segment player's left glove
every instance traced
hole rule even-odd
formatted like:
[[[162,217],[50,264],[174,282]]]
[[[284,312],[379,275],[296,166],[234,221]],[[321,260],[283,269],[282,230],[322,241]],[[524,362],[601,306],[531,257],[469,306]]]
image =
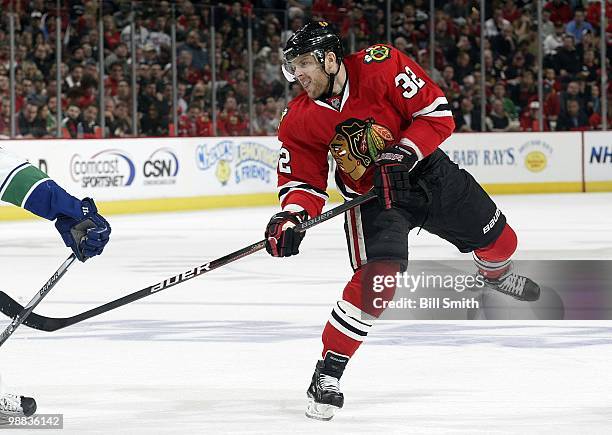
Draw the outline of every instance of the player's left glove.
[[[409,173],[417,163],[418,159],[414,152],[409,148],[401,144],[397,144],[382,151],[375,161],[376,166],[374,174],[373,190],[374,190],[382,207],[386,209],[390,209],[395,205],[407,202],[410,194],[410,188]]]
[[[91,198],[86,198],[81,201],[80,211],[82,214],[78,216],[72,216],[62,215],[58,216],[55,225],[66,245],[72,249],[78,260],[83,262],[89,258],[101,254],[109,239],[111,228],[108,222],[100,215],[94,202]]]
[[[303,232],[298,232],[294,231],[295,226],[305,221],[308,217],[306,211],[293,212],[289,211],[282,211],[272,216],[267,226],[265,233],[266,245],[266,249],[269,254],[276,257],[286,257],[299,254],[299,245],[306,234]]]

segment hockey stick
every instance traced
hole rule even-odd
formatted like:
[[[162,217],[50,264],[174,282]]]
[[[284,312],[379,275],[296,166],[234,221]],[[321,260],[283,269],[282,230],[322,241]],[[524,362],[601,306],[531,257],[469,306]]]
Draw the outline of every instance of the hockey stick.
[[[0,347],[9,338],[16,329],[18,327],[25,321],[35,308],[63,276],[76,259],[75,253],[71,254],[36,294],[25,307],[22,307],[17,304],[14,306],[15,310],[15,314],[11,314],[10,317],[14,317],[10,325],[4,330],[0,336]]]
[[[71,317],[63,318],[44,317],[33,312],[24,322],[25,326],[44,331],[55,331],[72,325],[122,306],[148,296],[226,265],[265,248],[265,240],[262,240],[225,256],[196,267],[177,275],[167,278],[160,282],[110,302]],[[296,227],[296,231],[303,232],[312,227],[337,216],[349,210],[366,202],[375,197],[374,192],[368,192],[302,223]],[[12,317],[23,309],[18,303],[4,292],[0,292],[0,310],[6,315]]]

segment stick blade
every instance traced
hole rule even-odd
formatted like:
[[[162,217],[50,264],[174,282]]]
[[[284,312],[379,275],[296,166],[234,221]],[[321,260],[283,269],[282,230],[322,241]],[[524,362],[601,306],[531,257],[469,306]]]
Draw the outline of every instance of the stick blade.
[[[22,324],[31,328],[44,331],[51,332],[62,328],[61,322],[57,319],[45,317],[32,312],[25,320]],[[4,314],[12,319],[20,313],[25,308],[4,292],[0,291],[0,311]]]

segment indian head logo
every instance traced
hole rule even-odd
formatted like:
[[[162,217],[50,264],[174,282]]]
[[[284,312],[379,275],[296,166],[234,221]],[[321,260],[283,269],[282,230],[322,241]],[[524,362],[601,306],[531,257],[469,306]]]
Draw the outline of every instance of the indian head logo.
[[[379,124],[376,124],[371,117],[364,121],[355,118],[351,118],[335,126],[335,134],[329,145],[331,153],[340,169],[349,175],[352,179],[357,180],[363,176],[367,169],[372,163],[381,150],[385,148],[386,144],[385,142],[394,140],[393,136],[389,129]]]

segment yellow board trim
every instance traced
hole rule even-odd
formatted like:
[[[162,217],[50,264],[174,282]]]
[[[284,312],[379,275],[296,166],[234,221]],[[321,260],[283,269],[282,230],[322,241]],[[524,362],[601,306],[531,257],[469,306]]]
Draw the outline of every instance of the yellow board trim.
[[[489,184],[482,184],[483,188],[490,194],[524,194],[547,193],[559,193],[582,192],[583,188],[582,182],[544,182],[540,183],[511,183]]]
[[[596,182],[586,182],[585,184],[585,188],[586,192],[612,192],[612,181],[598,181]]]
[[[175,198],[165,198],[101,202],[97,203],[99,208],[104,215],[186,211],[227,208],[265,206],[278,205],[278,197],[276,193],[259,193],[257,194],[248,194]],[[484,189],[491,194],[520,194],[582,192],[582,182],[551,182],[549,183],[520,183],[498,184],[483,184]],[[37,217],[24,210],[13,206],[0,207],[0,221],[32,219]],[[600,191],[612,191],[612,181],[608,182],[594,182],[586,183],[587,191],[591,192]],[[330,202],[341,202],[342,198],[337,190],[329,190]]]

